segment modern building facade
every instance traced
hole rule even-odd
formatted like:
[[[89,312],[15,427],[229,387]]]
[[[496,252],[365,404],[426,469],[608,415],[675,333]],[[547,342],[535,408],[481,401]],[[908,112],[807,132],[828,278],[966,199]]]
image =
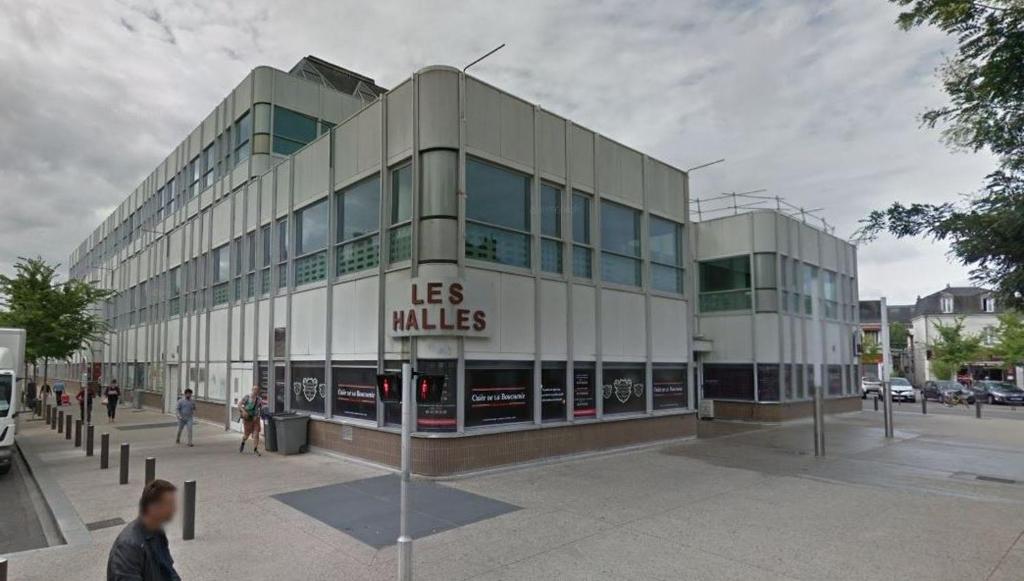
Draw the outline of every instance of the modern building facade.
[[[237,427],[233,406],[254,382],[266,390],[276,409],[310,414],[312,445],[394,465],[398,459],[398,405],[377,401],[375,375],[411,362],[418,371],[446,376],[442,402],[415,406],[414,471],[436,475],[583,451],[694,435],[703,378],[705,398],[721,401],[721,415],[759,417],[759,406],[789,406],[791,416],[809,404],[811,385],[826,385],[837,407],[851,394],[853,345],[848,327],[856,325],[856,259],[851,245],[773,211],[691,225],[686,173],[452,68],[428,66],[387,92],[368,78],[308,56],[288,73],[261,66],[249,75],[71,256],[71,276],[97,281],[119,292],[104,308],[113,328],[106,342],[72,367],[139,390],[146,405],[169,410],[186,386],[195,391],[203,417]]]

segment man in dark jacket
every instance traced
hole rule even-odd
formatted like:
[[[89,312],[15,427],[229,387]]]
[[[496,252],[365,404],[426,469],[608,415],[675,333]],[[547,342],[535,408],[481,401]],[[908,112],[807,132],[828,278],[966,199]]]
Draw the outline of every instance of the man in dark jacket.
[[[158,479],[145,486],[139,504],[139,516],[125,527],[117,537],[109,553],[107,569],[107,581],[180,581],[180,577],[174,569],[167,538],[163,529],[164,525],[172,520],[176,511],[176,487],[167,481]]]

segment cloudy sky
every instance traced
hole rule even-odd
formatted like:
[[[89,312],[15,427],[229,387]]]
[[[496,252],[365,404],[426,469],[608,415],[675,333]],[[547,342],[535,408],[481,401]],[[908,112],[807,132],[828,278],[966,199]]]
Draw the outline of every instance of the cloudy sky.
[[[18,255],[38,255],[65,263],[71,250],[194,128],[252,67],[265,64],[288,70],[300,57],[311,53],[372,77],[389,88],[427,64],[464,65],[501,42],[508,47],[473,69],[477,76],[681,168],[724,157],[728,162],[693,173],[692,191],[696,198],[763,188],[801,207],[819,208],[840,235],[848,238],[867,211],[897,201],[947,201],[974,190],[994,164],[990,156],[948,152],[936,131],[919,128],[918,114],[944,101],[933,71],[953,48],[949,39],[929,29],[903,33],[892,24],[897,11],[884,0],[446,1],[201,1],[0,0],[0,271],[7,272]],[[946,260],[946,247],[928,242],[884,239],[860,249],[861,295],[906,302],[951,283],[966,283],[966,270]]]

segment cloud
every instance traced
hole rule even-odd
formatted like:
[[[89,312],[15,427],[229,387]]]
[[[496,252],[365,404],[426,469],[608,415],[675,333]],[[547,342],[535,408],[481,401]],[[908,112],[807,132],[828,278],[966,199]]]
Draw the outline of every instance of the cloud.
[[[918,114],[944,101],[933,72],[953,46],[949,38],[928,29],[904,33],[892,25],[897,10],[882,0],[611,1],[429,2],[199,2],[33,0],[5,5],[0,31],[0,175],[5,212],[0,213],[0,271],[8,271],[16,256],[39,254],[61,263],[110,209],[122,200],[254,66],[265,64],[287,69],[303,55],[314,54],[375,78],[382,86],[395,86],[419,67],[438,63],[462,66],[504,41],[508,46],[473,69],[474,74],[555,112],[682,168],[725,156],[728,162],[693,173],[692,190],[696,197],[763,188],[797,205],[821,209],[840,235],[850,235],[865,212],[894,201],[951,200],[974,189],[994,164],[987,155],[952,154],[940,144],[938,132],[919,128]],[[860,251],[861,296],[885,294],[896,303],[966,279],[965,269],[948,262],[943,244],[883,239]]]

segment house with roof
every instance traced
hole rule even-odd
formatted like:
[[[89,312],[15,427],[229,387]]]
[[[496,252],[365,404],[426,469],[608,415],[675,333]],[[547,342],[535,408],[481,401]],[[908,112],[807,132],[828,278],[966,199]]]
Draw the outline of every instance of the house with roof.
[[[992,291],[978,287],[955,287],[947,285],[943,290],[918,298],[914,306],[911,328],[914,339],[913,344],[914,384],[918,386],[935,377],[932,373],[930,363],[932,353],[930,346],[938,337],[936,324],[949,325],[962,318],[965,335],[980,335],[984,345],[994,346],[997,341],[998,317],[1004,310]],[[1003,362],[989,358],[970,363],[967,371],[973,379],[1004,379]]]

